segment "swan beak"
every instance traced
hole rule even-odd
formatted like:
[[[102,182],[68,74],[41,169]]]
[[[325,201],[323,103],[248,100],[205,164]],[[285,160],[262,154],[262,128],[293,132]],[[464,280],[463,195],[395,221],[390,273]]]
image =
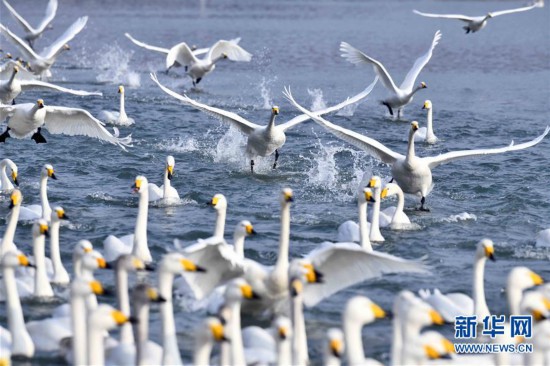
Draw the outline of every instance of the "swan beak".
[[[370,190],[365,190],[364,194],[365,196],[365,201],[373,203],[377,201],[375,200],[371,190],[369,189]]]
[[[323,274],[317,271],[312,264],[303,264],[303,266],[306,270],[306,279],[308,283],[323,283]]]
[[[284,198],[285,202],[294,202],[293,193],[291,192],[284,192],[283,195],[284,193]]]
[[[330,350],[333,356],[339,358],[342,356],[343,350],[343,342],[337,339],[332,339],[329,344]]]
[[[26,256],[23,254],[19,254],[18,257],[19,265],[27,267],[29,267],[31,266],[27,256]]]
[[[376,184],[376,182],[377,180],[373,178],[372,177],[369,181],[369,183],[367,187],[372,188],[374,188]]]
[[[218,323],[210,325],[210,329],[213,337],[217,342],[226,341],[228,341],[224,334],[224,327],[221,323]]]
[[[57,215],[59,219],[63,219],[68,220],[69,218],[65,213],[63,210],[59,210],[57,213]]]
[[[287,339],[288,335],[288,329],[286,327],[282,326],[278,328],[278,332],[279,338],[283,340]]]
[[[550,310],[550,300],[546,298],[545,299],[544,297],[543,302],[547,310]]]
[[[254,230],[252,225],[246,225],[245,230],[246,228],[246,233],[249,235],[254,235],[258,233]]]
[[[145,270],[145,263],[140,259],[136,257],[134,257],[132,261],[132,263],[133,267],[137,270]]]
[[[377,304],[373,303],[371,303],[370,307],[373,314],[374,314],[375,318],[384,318],[386,315],[385,311],[379,306]]]
[[[383,198],[385,198],[387,196],[388,192],[388,188],[384,188],[381,193],[380,197]]]
[[[206,272],[206,269],[196,265],[195,263],[188,259],[183,259],[180,261],[182,266],[185,271],[194,272]]]
[[[411,123],[411,127],[413,131],[417,131],[419,128],[418,122],[414,121]]]
[[[299,279],[296,279],[292,280],[290,288],[292,297],[295,297],[303,292],[303,283]]]
[[[532,272],[531,271],[530,276],[535,286],[536,285],[540,285],[544,283],[544,281],[541,276],[540,276],[534,272]]]
[[[133,193],[136,193],[140,191],[141,185],[141,179],[140,181],[139,179],[135,181],[134,185],[132,185]]]
[[[440,359],[442,355],[439,354],[436,349],[429,345],[425,345],[424,347],[424,351],[428,359],[433,360]]]
[[[150,301],[155,302],[166,302],[166,300],[164,297],[160,296],[158,292],[155,288],[149,287],[147,291],[147,294]]]
[[[241,292],[243,297],[247,299],[260,299],[260,297],[255,293],[250,285],[246,284],[241,286],[240,285]]]
[[[124,92],[124,88],[123,86],[119,86],[118,91],[119,94],[123,94]]]
[[[84,253],[88,253],[92,252],[93,248],[91,247],[84,247],[83,249]]]
[[[47,172],[48,177],[53,178],[51,179],[57,180],[57,177],[56,177],[53,169],[48,169]]]
[[[494,256],[494,251],[493,247],[486,247],[485,249],[485,253],[486,257],[490,259],[492,261],[496,261],[495,257]]]
[[[547,317],[540,311],[536,309],[531,312],[533,319],[537,322],[539,322],[547,319]]]
[[[444,324],[444,320],[440,314],[436,311],[434,310],[430,310],[429,314],[431,318],[433,324],[439,325],[443,325]]]
[[[19,190],[16,190],[11,194],[10,199],[9,209],[11,209],[21,202],[22,198],[22,196]]]
[[[19,67],[18,66],[14,66],[13,69],[13,73],[18,73],[19,71]]]
[[[38,99],[37,102],[38,107],[39,109],[44,108],[44,101],[42,99]]]
[[[208,205],[215,206],[218,204],[219,200],[220,199],[216,196],[214,196],[211,201],[207,203]]]
[[[93,293],[97,295],[102,295],[106,292],[105,291],[102,285],[99,281],[98,281],[95,280],[90,282],[90,287]]]
[[[12,171],[12,175],[11,173],[13,182],[16,186],[19,186],[19,183],[17,179],[17,172]]]
[[[171,166],[168,166],[167,168],[167,172],[168,174],[167,175],[169,180],[171,180],[173,175],[173,168],[175,167]]]
[[[45,237],[49,237],[49,233],[48,226],[45,224],[41,224],[40,227],[40,234],[45,235]]]
[[[117,325],[122,325],[128,322],[129,322],[130,319],[125,314],[118,310],[113,310],[115,311],[112,311],[111,315],[113,319]]]
[[[279,113],[279,107],[275,106],[272,108],[272,112],[274,115],[278,115]]]
[[[105,269],[111,268],[110,264],[106,262],[107,261],[103,258],[97,258],[97,260],[98,268]]]
[[[427,86],[425,82],[421,82],[420,86],[422,87],[420,88],[427,88]]]

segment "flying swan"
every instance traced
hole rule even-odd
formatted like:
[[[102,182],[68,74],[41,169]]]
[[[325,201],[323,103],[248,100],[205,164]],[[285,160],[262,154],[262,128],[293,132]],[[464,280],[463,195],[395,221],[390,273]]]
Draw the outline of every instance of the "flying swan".
[[[419,74],[432,57],[433,50],[441,38],[441,34],[439,30],[435,34],[430,48],[425,54],[416,60],[413,66],[406,76],[402,84],[398,87],[382,63],[361,52],[345,42],[340,43],[340,49],[343,57],[353,64],[369,64],[373,66],[375,72],[378,76],[385,87],[389,90],[392,96],[380,102],[388,108],[390,115],[394,116],[393,110],[397,108],[397,119],[401,117],[403,107],[410,103],[413,99],[414,94],[419,90],[427,87],[425,83],[421,82],[415,89],[414,84]]]
[[[272,168],[275,170],[279,156],[278,149],[282,147],[286,140],[285,131],[310,118],[305,114],[300,115],[284,123],[277,126],[275,124],[275,118],[279,113],[279,107],[273,106],[271,116],[268,126],[264,126],[253,123],[232,112],[227,111],[200,103],[184,95],[179,94],[162,85],[158,80],[155,74],[151,74],[151,78],[163,91],[186,104],[194,107],[221,121],[229,124],[237,128],[248,137],[246,150],[246,154],[251,158],[250,164],[251,170],[253,173],[254,161],[255,156],[268,156],[275,152],[275,161]],[[358,102],[369,95],[377,81],[377,77],[364,91],[351,98],[337,105],[315,112],[318,115],[324,114],[341,109],[348,105]]]
[[[32,27],[6,0],[2,0],[5,6],[11,14],[14,19],[24,28],[26,34],[24,38],[28,43],[31,48],[33,48],[33,42],[37,39],[42,36],[43,32],[52,28],[50,24],[53,20],[55,18],[58,5],[58,0],[49,0],[44,17],[41,21],[36,28]]]
[[[408,141],[408,147],[406,156],[395,152],[379,142],[371,138],[336,125],[316,115],[299,105],[294,99],[289,88],[284,93],[288,100],[301,111],[307,114],[315,121],[337,137],[361,149],[385,163],[391,166],[392,177],[405,193],[421,195],[421,205],[420,210],[429,210],[424,207],[426,198],[432,188],[432,170],[438,166],[458,159],[479,156],[502,153],[525,149],[536,145],[541,142],[550,130],[548,125],[541,135],[530,141],[515,145],[513,141],[510,145],[500,148],[453,151],[430,157],[419,157],[415,155],[414,140],[414,135],[418,128],[418,122],[412,121]]]

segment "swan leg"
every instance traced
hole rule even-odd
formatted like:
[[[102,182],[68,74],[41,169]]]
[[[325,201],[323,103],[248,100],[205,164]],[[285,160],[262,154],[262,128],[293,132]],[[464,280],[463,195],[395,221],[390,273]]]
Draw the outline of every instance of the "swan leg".
[[[383,101],[381,104],[387,107],[390,114],[391,116],[395,115],[393,113],[393,109],[391,107],[388,103]]]
[[[420,211],[424,211],[429,212],[430,210],[430,209],[425,207],[425,200],[426,200],[424,196],[422,196],[421,201],[421,207],[419,209]]]
[[[0,135],[0,143],[5,143],[6,139],[10,137],[11,137],[9,133],[10,128],[8,126],[6,130],[6,131]]]
[[[273,169],[276,169],[277,163],[279,156],[278,150],[276,148],[275,153],[275,161],[273,165]]]
[[[32,135],[31,139],[35,141],[38,145],[40,143],[44,143],[48,142],[46,140],[41,133],[41,128],[39,127],[36,132]]]
[[[254,172],[253,168],[255,164],[253,159],[251,159],[250,164],[251,173],[255,173]]]
[[[398,120],[401,119],[403,112],[402,114],[402,110],[401,108],[397,110],[397,118]]]
[[[469,26],[464,26],[463,29],[466,30],[466,34],[470,33],[470,31],[471,31]]]
[[[196,80],[196,84],[198,84],[202,79],[203,78],[199,78]]]

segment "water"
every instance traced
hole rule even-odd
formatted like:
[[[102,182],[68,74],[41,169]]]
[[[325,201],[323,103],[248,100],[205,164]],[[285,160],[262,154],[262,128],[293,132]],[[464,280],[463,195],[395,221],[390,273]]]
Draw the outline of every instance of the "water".
[[[444,36],[418,81],[425,81],[428,85],[405,110],[406,122],[393,122],[377,102],[387,94],[380,84],[360,107],[327,118],[335,123],[370,136],[403,154],[410,119],[426,123],[421,107],[425,99],[433,101],[435,133],[441,140],[434,146],[416,146],[421,156],[453,150],[507,145],[511,140],[526,141],[540,134],[548,123],[550,93],[549,8],[494,19],[478,34],[464,35],[459,22],[427,19],[412,14],[411,10],[475,14],[522,5],[518,2],[474,1],[419,2],[375,1],[232,2],[150,1],[127,2],[62,1],[52,30],[36,46],[45,46],[80,15],[90,15],[87,27],[71,44],[72,50],[58,59],[52,81],[69,87],[102,91],[105,96],[85,98],[46,92],[29,92],[17,98],[19,103],[44,99],[46,104],[87,108],[92,114],[118,108],[118,83],[126,85],[126,111],[136,122],[135,126],[120,129],[122,136],[131,132],[135,142],[129,152],[85,138],[45,134],[49,144],[37,145],[32,141],[11,140],[0,148],[0,154],[17,162],[25,204],[38,203],[38,179],[42,164],[52,163],[59,179],[48,183],[51,206],[63,205],[72,223],[61,228],[62,257],[69,263],[73,245],[80,239],[89,238],[99,250],[106,235],[132,233],[137,210],[137,198],[129,190],[136,175],[143,174],[152,182],[161,184],[165,156],[170,153],[177,160],[173,183],[183,200],[180,205],[169,207],[155,206],[149,210],[149,239],[155,259],[171,249],[174,237],[189,243],[213,232],[214,212],[204,204],[217,192],[229,198],[227,237],[241,219],[251,220],[260,234],[246,242],[246,254],[270,264],[275,260],[279,223],[278,193],[282,187],[293,187],[296,199],[292,209],[291,257],[303,255],[325,240],[335,240],[337,224],[356,217],[355,194],[366,170],[390,179],[389,168],[308,121],[290,131],[275,172],[270,169],[274,157],[258,159],[256,175],[250,175],[248,163],[242,151],[245,140],[239,133],[164,94],[149,80],[149,72],[157,71],[161,82],[202,102],[231,111],[260,124],[267,123],[272,104],[280,106],[280,122],[292,118],[297,112],[281,95],[284,86],[290,86],[297,101],[311,109],[334,104],[363,90],[374,78],[371,68],[353,66],[340,57],[337,45],[344,40],[382,61],[399,84],[416,58],[426,50],[438,28]],[[513,266],[526,265],[548,279],[550,249],[534,247],[536,231],[549,227],[549,141],[526,151],[451,163],[434,170],[435,187],[427,200],[431,213],[416,212],[417,198],[407,197],[407,214],[421,229],[399,232],[381,229],[386,241],[376,249],[406,258],[427,256],[434,273],[430,276],[393,275],[367,282],[337,294],[306,312],[311,358],[316,365],[320,360],[320,343],[327,328],[340,325],[340,313],[347,299],[356,294],[365,294],[388,310],[399,290],[439,287],[442,291],[471,291],[471,266],[475,245],[483,237],[493,238],[498,262],[486,264],[486,290],[489,307],[496,315],[506,312],[504,288],[507,274]],[[167,47],[183,41],[205,47],[220,39],[242,37],[241,45],[254,55],[251,63],[224,62],[194,90],[180,68],[163,75],[164,57],[136,47],[122,35],[126,32],[147,43]],[[388,362],[391,320],[382,320],[365,328],[363,338],[367,356]],[[176,307],[180,346],[184,360],[191,360],[193,328],[203,314],[189,314]],[[24,302],[26,320],[42,318],[52,311],[52,303]],[[41,16],[45,3],[21,0],[14,5],[33,22]],[[16,241],[24,252],[30,253],[30,225],[18,227]],[[159,341],[159,314],[152,310],[152,339]],[[34,364],[61,362],[51,354],[39,354]],[[2,23],[20,34],[20,28],[2,11]],[[7,198],[1,197],[0,217],[7,215]],[[104,271],[97,276],[110,286],[112,274]],[[0,304],[0,323],[5,326],[5,308]],[[442,331],[452,337],[451,326]],[[1,48],[11,49],[2,38]]]

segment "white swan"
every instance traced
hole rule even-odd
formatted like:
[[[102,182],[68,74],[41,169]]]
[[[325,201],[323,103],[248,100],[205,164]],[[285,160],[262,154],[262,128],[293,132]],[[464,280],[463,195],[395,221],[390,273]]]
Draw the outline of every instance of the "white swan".
[[[472,274],[472,292],[473,298],[461,293],[456,293],[442,294],[438,289],[434,289],[433,294],[428,290],[420,290],[419,293],[421,298],[432,306],[435,310],[439,312],[447,322],[454,322],[457,316],[467,316],[476,315],[479,320],[491,315],[487,305],[484,288],[484,274],[485,264],[488,259],[495,262],[494,251],[494,245],[491,239],[483,239],[477,243]]]
[[[45,89],[58,91],[75,95],[84,96],[96,95],[101,96],[102,92],[90,92],[66,88],[53,84],[36,80],[19,80],[16,76],[20,69],[16,64],[13,68],[12,74],[8,80],[0,80],[0,102],[3,104],[15,104],[15,100],[20,94],[22,92],[29,90]]]
[[[516,145],[512,141],[510,145],[500,148],[453,151],[430,157],[417,157],[415,153],[413,136],[418,128],[418,122],[412,121],[409,135],[408,148],[405,156],[395,152],[379,142],[371,138],[333,124],[302,107],[294,100],[290,91],[286,90],[285,95],[298,109],[307,114],[315,121],[337,137],[361,149],[391,166],[392,176],[405,193],[421,195],[421,208],[423,211],[426,197],[432,189],[432,174],[431,170],[440,165],[448,163],[458,159],[509,152],[529,148],[541,142],[550,131],[550,127],[547,126],[541,135],[530,141]]]
[[[298,366],[304,366],[309,364],[308,340],[307,337],[303,307],[304,291],[304,287],[308,286],[311,281],[312,283],[321,281],[321,276],[312,271],[312,278],[308,278],[304,266],[297,261],[291,264],[289,271],[289,292],[288,294],[290,306],[290,317],[292,325],[292,353],[293,357],[292,364]]]
[[[273,321],[270,328],[264,329],[257,326],[249,326],[243,329],[242,333],[245,356],[247,365],[256,364],[267,364],[280,366],[284,366],[292,364],[292,346],[291,341],[293,337],[291,320],[284,316],[277,316]]]
[[[124,86],[120,85],[118,89],[118,93],[120,94],[120,102],[119,111],[108,111],[104,110],[99,113],[98,119],[106,122],[107,123],[123,126],[129,126],[135,123],[134,119],[127,116],[125,109],[125,91]]]
[[[411,222],[408,216],[404,212],[404,195],[402,189],[396,183],[387,183],[382,190],[380,195],[381,199],[395,195],[397,196],[397,205],[395,206],[388,207],[381,211],[380,224],[381,227],[389,227],[396,230],[403,229],[411,227]]]
[[[111,143],[120,147],[124,150],[126,146],[131,146],[131,135],[121,138],[114,136],[104,128],[104,123],[95,118],[87,111],[83,109],[57,106],[45,106],[44,101],[40,98],[36,104],[32,103],[27,103],[8,106],[6,105],[0,105],[0,120],[10,117],[8,122],[6,131],[0,135],[0,142],[6,142],[6,138],[13,137],[19,139],[30,137],[37,143],[45,143],[46,139],[41,135],[41,128],[47,129],[50,134],[63,134],[71,136],[87,136]]]
[[[414,94],[419,90],[427,87],[424,81],[414,89],[414,84],[418,76],[422,70],[429,61],[432,55],[433,50],[442,36],[439,30],[435,34],[429,50],[422,56],[416,60],[413,66],[406,76],[402,84],[398,87],[395,83],[383,64],[360,51],[345,42],[340,43],[340,49],[343,57],[353,64],[369,64],[373,66],[375,72],[381,80],[383,84],[390,92],[392,95],[381,103],[388,108],[390,115],[394,115],[394,109],[397,109],[397,118],[401,117],[403,108],[412,101]]]
[[[50,280],[50,282],[61,285],[65,285],[69,284],[70,280],[69,274],[65,268],[61,259],[59,244],[59,231],[61,223],[61,220],[67,220],[69,219],[62,207],[55,207],[51,214],[51,223],[49,232],[50,234],[50,258],[53,268],[53,274]]]
[[[119,238],[113,235],[109,235],[104,241],[103,244],[105,255],[105,259],[109,262],[116,260],[122,254],[132,254],[147,263],[152,262],[152,257],[148,245],[147,225],[148,217],[148,208],[149,204],[148,195],[149,195],[147,178],[143,176],[137,176],[134,185],[132,186],[133,190],[139,194],[138,212],[135,227],[134,234],[130,234]]]
[[[193,365],[210,365],[210,355],[215,342],[219,342],[226,341],[224,326],[218,318],[208,317],[196,328],[195,335],[195,339],[193,359]]]
[[[420,127],[417,131],[414,136],[415,142],[424,142],[428,144],[435,144],[438,139],[435,135],[433,131],[433,108],[431,100],[426,100],[423,105],[422,109],[427,110],[427,119],[425,127]]]
[[[279,113],[279,107],[272,107],[270,120],[267,126],[258,125],[249,121],[234,113],[200,103],[184,95],[179,94],[162,85],[154,74],[150,74],[152,79],[163,91],[186,104],[198,109],[221,121],[239,129],[239,131],[247,136],[247,142],[246,153],[250,158],[251,171],[253,171],[254,159],[257,156],[265,157],[275,153],[275,160],[273,167],[275,170],[279,155],[278,149],[282,147],[286,140],[285,132],[289,129],[309,119],[307,115],[303,114],[293,118],[285,123],[279,125],[275,125],[275,118]],[[314,111],[316,115],[324,114],[341,109],[348,105],[358,102],[368,96],[376,84],[377,79],[361,93],[337,105],[318,111]]]
[[[35,222],[32,229],[33,241],[33,252],[35,264],[34,287],[34,297],[53,297],[54,295],[53,289],[50,283],[46,268],[45,245],[45,240],[46,236],[49,236],[49,229],[47,221],[40,219]]]
[[[173,156],[167,156],[166,159],[165,167],[163,184],[159,187],[153,183],[148,183],[149,197],[149,202],[161,200],[169,201],[174,201],[178,202],[180,199],[179,195],[176,189],[171,186],[171,181],[173,176],[175,164],[175,160]]]
[[[372,176],[368,183],[367,187],[372,189],[374,200],[371,218],[370,223],[370,227],[369,238],[371,242],[384,242],[385,240],[380,231],[380,207],[382,186],[382,182],[380,176]]]
[[[11,211],[6,227],[3,237],[0,241],[0,260],[3,255],[9,251],[13,251],[18,250],[14,242],[15,231],[17,227],[17,223],[19,216],[21,205],[23,197],[19,189],[15,189],[12,193],[10,197],[10,204],[9,206]],[[2,297],[0,293],[0,299]]]
[[[16,164],[12,160],[8,159],[3,159],[0,163],[0,194],[10,194],[14,189],[14,183],[17,187],[19,184],[17,179],[18,175],[18,168]],[[9,179],[6,173],[7,168],[11,169],[10,170],[11,178],[13,181],[13,185]]]
[[[11,251],[3,255],[0,260],[3,278],[3,283],[6,299],[6,313],[8,320],[8,326],[11,336],[11,352],[12,356],[19,356],[32,357],[35,351],[35,347],[29,334],[26,329],[20,299],[17,290],[15,275],[15,268],[21,266],[29,266],[28,258],[23,254]]]
[[[24,28],[26,34],[24,38],[32,49],[35,40],[42,36],[43,32],[47,30],[51,29],[50,23],[52,22],[56,15],[58,4],[58,0],[49,0],[45,13],[44,17],[36,27],[37,28],[32,27],[6,0],[2,0],[4,4],[14,19]]]
[[[536,244],[534,244],[538,247],[550,247],[550,229],[540,230],[536,235]]]
[[[347,301],[342,317],[342,322],[346,347],[346,354],[349,365],[381,365],[381,363],[375,360],[365,358],[364,349],[362,339],[362,328],[378,319],[386,316],[385,312],[376,304],[366,297],[362,296],[356,296]]]
[[[323,364],[326,366],[340,366],[344,355],[345,347],[345,343],[344,334],[341,329],[337,328],[330,328],[326,334],[326,338],[323,344]]]
[[[544,282],[541,276],[526,267],[520,267],[514,267],[510,272],[507,279],[506,292],[510,315],[520,315],[520,305],[524,290],[531,287],[543,284]]]
[[[539,0],[528,6],[506,10],[498,11],[494,12],[490,12],[485,15],[479,16],[469,16],[458,14],[442,14],[424,13],[413,9],[413,13],[426,17],[450,19],[454,19],[459,20],[466,23],[466,26],[463,27],[467,34],[471,32],[474,33],[482,29],[486,26],[488,20],[497,16],[527,11],[535,8],[544,6],[544,0]]]
[[[69,28],[48,47],[44,49],[41,53],[37,53],[31,48],[21,39],[2,24],[0,24],[0,33],[8,40],[17,47],[30,64],[30,68],[36,75],[40,75],[44,77],[50,77],[51,73],[50,69],[55,62],[60,53],[71,48],[67,43],[73,39],[86,25],[88,18],[87,16],[77,19]]]
[[[57,180],[54,170],[53,166],[50,164],[45,164],[41,170],[40,181],[40,197],[41,205],[36,205],[22,206],[19,215],[19,221],[33,221],[41,218],[47,221],[51,220],[51,216],[52,210],[48,200],[47,191],[47,183],[49,178]]]
[[[359,242],[362,248],[368,251],[372,251],[372,246],[369,239],[370,227],[370,223],[366,221],[368,216],[367,209],[368,202],[374,203],[372,191],[370,188],[364,188],[362,192],[358,191],[358,223],[351,220],[346,221],[338,227],[338,231],[337,242]]]

